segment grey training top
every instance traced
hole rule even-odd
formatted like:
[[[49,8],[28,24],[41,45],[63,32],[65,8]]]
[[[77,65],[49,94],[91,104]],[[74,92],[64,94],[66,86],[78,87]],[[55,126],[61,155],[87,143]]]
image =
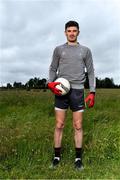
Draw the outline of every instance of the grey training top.
[[[85,68],[87,69],[89,82],[90,90],[90,92],[95,92],[95,77],[94,72],[93,61],[91,52],[89,48],[81,45],[79,43],[76,45],[69,45],[66,43],[62,45],[56,47],[53,53],[53,56],[51,64],[49,70],[49,82],[51,82],[55,80],[56,78],[61,77],[66,78],[70,83],[72,88],[77,89],[82,89],[84,88],[85,76]]]

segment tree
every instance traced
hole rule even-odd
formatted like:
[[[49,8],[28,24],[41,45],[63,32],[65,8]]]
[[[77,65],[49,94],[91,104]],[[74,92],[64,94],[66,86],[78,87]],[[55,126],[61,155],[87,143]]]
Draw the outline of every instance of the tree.
[[[34,79],[32,78],[25,84],[27,85],[25,85],[27,90],[34,89],[45,89],[46,87],[46,81],[48,80],[44,79],[46,78],[40,79],[36,77]]]
[[[7,89],[12,89],[12,85],[9,83],[7,83]]]
[[[104,84],[105,82],[105,87],[108,88],[113,88],[114,87],[114,83],[112,77],[111,79],[107,77],[106,77],[104,81],[105,81]]]
[[[26,86],[30,89],[32,89],[34,86],[34,79],[32,77],[26,84]]]
[[[21,88],[22,88],[22,83],[20,82],[14,82],[13,85],[13,87],[18,89]]]
[[[44,90],[46,88],[46,84],[47,80],[44,78],[42,80],[42,84]]]

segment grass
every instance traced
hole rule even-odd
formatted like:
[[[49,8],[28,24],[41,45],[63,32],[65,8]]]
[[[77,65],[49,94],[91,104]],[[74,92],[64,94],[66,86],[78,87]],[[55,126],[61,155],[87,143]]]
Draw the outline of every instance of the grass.
[[[120,164],[120,89],[98,89],[96,95],[96,103],[94,109],[85,109],[83,126],[84,130],[84,141],[83,145],[84,149],[84,153],[83,160],[85,168],[82,172],[79,172],[74,169],[74,158],[75,154],[74,150],[74,146],[72,122],[72,114],[69,109],[68,112],[63,138],[62,160],[60,166],[56,170],[52,170],[49,168],[53,152],[53,145],[54,119],[54,99],[51,92],[35,91],[37,92],[27,91],[1,91],[0,94],[0,179],[120,179],[120,170],[119,172]]]

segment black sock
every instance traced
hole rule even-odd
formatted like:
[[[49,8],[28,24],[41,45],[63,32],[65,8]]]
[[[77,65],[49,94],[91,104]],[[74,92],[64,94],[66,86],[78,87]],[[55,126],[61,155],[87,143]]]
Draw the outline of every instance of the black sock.
[[[60,157],[61,151],[61,147],[57,148],[54,148],[55,156],[56,157]]]
[[[82,159],[82,148],[75,148],[76,150],[76,158],[78,158]]]

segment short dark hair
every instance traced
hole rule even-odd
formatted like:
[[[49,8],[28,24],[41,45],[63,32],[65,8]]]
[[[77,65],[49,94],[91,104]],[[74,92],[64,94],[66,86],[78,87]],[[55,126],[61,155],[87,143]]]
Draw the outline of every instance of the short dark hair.
[[[77,27],[78,31],[79,29],[79,24],[75,21],[68,21],[65,25],[65,30],[69,27],[73,26]]]

